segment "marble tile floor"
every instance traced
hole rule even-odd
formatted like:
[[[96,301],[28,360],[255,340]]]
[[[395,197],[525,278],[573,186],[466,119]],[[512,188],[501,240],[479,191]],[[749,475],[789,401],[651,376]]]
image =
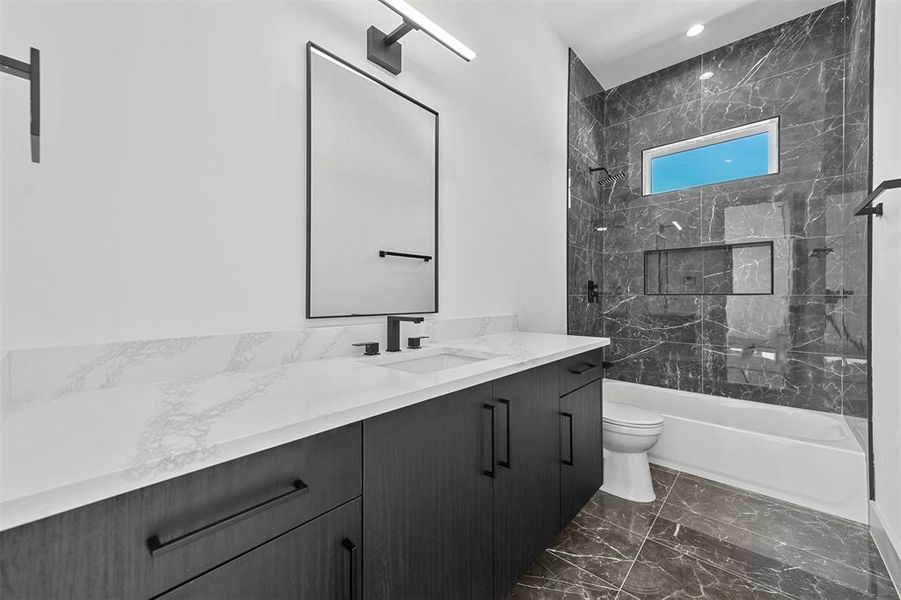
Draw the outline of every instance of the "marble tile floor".
[[[802,507],[684,473],[651,466],[658,500],[648,504],[632,503],[599,491],[507,594],[507,600],[636,600],[671,599],[750,600],[754,599],[809,600],[900,599],[865,526]]]

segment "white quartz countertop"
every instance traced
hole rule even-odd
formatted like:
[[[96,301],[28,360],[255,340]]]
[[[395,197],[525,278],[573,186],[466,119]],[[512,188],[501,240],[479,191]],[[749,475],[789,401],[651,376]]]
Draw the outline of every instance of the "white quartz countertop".
[[[304,361],[279,367],[222,374],[183,381],[89,391],[31,403],[26,408],[6,414],[0,429],[0,531],[273,447],[609,344],[608,339],[550,334],[515,332],[457,340],[436,345],[445,350],[488,356],[483,360],[433,373],[416,374],[379,366],[382,362],[434,354],[436,349],[370,357],[349,357]]]

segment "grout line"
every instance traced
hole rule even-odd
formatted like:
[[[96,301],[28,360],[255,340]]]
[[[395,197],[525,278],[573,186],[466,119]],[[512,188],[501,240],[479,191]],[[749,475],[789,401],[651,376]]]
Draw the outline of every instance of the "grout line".
[[[628,579],[635,564],[642,551],[659,516],[667,502],[672,491],[675,487],[676,483],[681,475],[681,471],[677,471],[676,476],[672,482],[660,507],[656,513],[638,550],[633,559],[628,571],[622,581],[617,592],[617,598],[623,590],[625,584]]]

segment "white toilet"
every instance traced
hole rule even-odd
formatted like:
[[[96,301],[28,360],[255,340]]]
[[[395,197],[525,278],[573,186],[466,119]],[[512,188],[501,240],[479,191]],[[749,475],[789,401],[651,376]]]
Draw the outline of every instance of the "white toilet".
[[[656,444],[663,429],[663,417],[648,410],[620,403],[604,401],[603,406],[604,484],[601,488],[604,492],[636,502],[652,502],[656,498],[650,473],[647,452]]]

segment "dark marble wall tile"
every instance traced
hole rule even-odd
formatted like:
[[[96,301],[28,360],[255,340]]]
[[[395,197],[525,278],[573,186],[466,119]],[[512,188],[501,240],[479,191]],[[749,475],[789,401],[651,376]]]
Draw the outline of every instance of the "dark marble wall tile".
[[[701,302],[699,296],[658,296],[633,295],[629,296],[608,296],[604,298],[603,323],[604,337],[629,338],[639,340],[679,342],[693,344],[700,342],[701,334]]]
[[[696,99],[700,93],[701,83],[699,79],[701,64],[700,57],[696,57],[611,89],[607,94],[605,103],[606,117],[605,125],[611,125],[643,116]]]
[[[781,238],[821,238],[840,235],[846,226],[841,222],[845,209],[842,177],[826,179],[814,179],[793,183],[778,184],[774,178],[765,180],[778,185],[763,186],[764,178],[759,178],[757,187],[736,186],[725,184],[710,186],[703,190],[701,204],[702,241],[706,243],[773,240]]]
[[[845,357],[843,364],[842,378],[843,394],[843,414],[847,416],[866,418],[869,412],[868,399],[868,362],[866,358]]]
[[[703,393],[784,406],[837,413],[841,413],[841,356],[822,355],[803,352],[781,351],[765,348],[703,346],[704,372]]]
[[[603,280],[602,291],[605,296],[619,296],[644,294],[644,252],[613,253],[603,253],[603,270],[604,276]]]
[[[834,308],[837,301],[832,298],[819,296],[788,296],[761,295],[757,296],[720,296],[704,297],[702,301],[703,332],[702,343],[707,347],[727,347],[740,350],[749,355],[754,351],[767,352],[779,356],[789,352],[829,353],[840,357],[842,352],[841,315],[836,315]]]
[[[802,66],[818,62],[843,54],[845,50],[843,21],[845,17],[843,3],[840,2],[709,52],[702,56],[703,71],[713,71],[715,76],[703,83],[704,94],[711,95]]]
[[[570,49],[569,56],[569,94],[579,101],[583,101],[588,98],[595,96],[604,92],[603,88],[575,52]]]
[[[873,0],[847,0],[845,4],[846,10],[846,28],[848,35],[848,54],[846,72],[846,112],[851,113],[869,109],[870,79],[870,55]]]
[[[575,53],[570,50],[568,142],[569,184],[567,199],[567,331],[575,335],[596,335],[602,326],[601,304],[596,301],[588,302],[587,283],[593,280],[600,289],[603,279],[602,239],[597,229],[603,222],[603,214],[600,208],[601,197],[596,175],[590,174],[589,169],[598,165],[603,156],[603,124],[604,90]]]
[[[587,249],[579,266],[570,272],[582,282],[590,273],[601,274],[602,303],[591,307],[577,302],[571,310],[581,332],[607,335],[615,340],[611,353],[628,358],[607,373],[611,378],[819,410],[860,414],[867,382],[846,365],[866,357],[866,239],[863,220],[852,218],[853,209],[868,192],[869,146],[869,53],[872,0],[846,0],[604,92],[586,79],[584,65],[573,63],[579,84],[570,97],[579,104],[569,131],[577,161],[571,158],[571,194],[593,208],[575,204],[570,216],[570,244]],[[780,168],[777,174],[651,196],[642,196],[642,150],[779,115],[780,119]],[[722,264],[687,255],[668,262],[666,271],[650,272],[652,283],[666,274],[664,290],[719,295],[659,296],[646,283],[644,251],[752,241],[772,241],[772,277],[767,279],[765,255],[749,253],[737,266],[721,255]],[[583,176],[595,161],[627,176],[603,187]],[[773,295],[735,296],[736,291],[754,291],[772,280]],[[572,299],[585,298],[580,286],[569,287]],[[697,77],[709,69],[714,77],[702,82]],[[683,230],[667,226],[677,220]],[[606,231],[592,232],[600,224]]]
[[[584,105],[571,98],[569,110],[569,143],[592,162],[596,163],[600,160],[603,149],[603,127]]]
[[[631,252],[652,249],[697,246],[701,240],[700,214],[701,210],[700,193],[696,191],[687,191],[672,202],[662,203],[650,202],[632,203],[633,207],[606,211],[604,215],[604,224],[608,229],[602,233],[603,250],[607,252]]]
[[[844,147],[844,162],[846,175],[857,174],[866,174],[869,169],[870,150],[869,145],[869,121],[870,117],[868,109],[851,113],[845,114]]]
[[[702,127],[705,133],[737,126],[779,115],[783,127],[839,116],[843,113],[844,56],[840,56],[827,60],[798,67],[792,70],[739,86],[722,93],[706,97],[703,103]]]
[[[613,379],[695,392],[702,392],[701,345],[673,342],[636,340],[611,338],[611,344],[606,350],[605,359],[615,364],[606,371],[606,376]]]
[[[610,140],[605,145],[605,163],[610,166],[619,166],[641,162],[643,150],[697,136],[701,133],[701,118],[703,106],[701,99],[697,99],[641,116],[625,122],[605,127],[604,132],[605,141]]]
[[[581,200],[573,194],[568,212],[568,244],[593,249],[599,253],[602,249],[604,232],[598,231],[598,227],[604,226],[605,213],[594,205]]]

